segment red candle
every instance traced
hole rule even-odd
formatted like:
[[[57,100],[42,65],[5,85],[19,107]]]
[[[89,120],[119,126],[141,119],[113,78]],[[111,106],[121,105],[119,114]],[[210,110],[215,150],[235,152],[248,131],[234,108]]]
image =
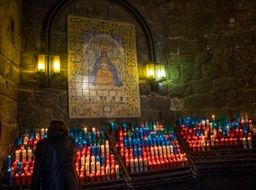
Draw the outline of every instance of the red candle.
[[[32,182],[32,175],[29,171],[26,176],[26,180],[27,184],[31,184]]]
[[[20,180],[21,178],[21,183],[22,185],[26,184],[25,174],[23,173],[22,172],[21,176]]]
[[[21,179],[19,178],[21,178],[19,174],[17,172],[15,175],[15,181],[16,185],[20,185],[21,183]]]

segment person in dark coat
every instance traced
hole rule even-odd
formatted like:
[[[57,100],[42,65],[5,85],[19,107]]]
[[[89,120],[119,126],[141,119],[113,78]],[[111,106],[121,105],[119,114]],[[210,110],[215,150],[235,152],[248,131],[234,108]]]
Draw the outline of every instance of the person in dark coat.
[[[36,147],[35,156],[35,161],[33,174],[32,181],[32,190],[81,190],[78,177],[75,171],[75,156],[77,148],[74,139],[68,135],[68,129],[64,126],[64,122],[60,121],[51,121],[49,125],[48,132],[48,137],[38,142]]]

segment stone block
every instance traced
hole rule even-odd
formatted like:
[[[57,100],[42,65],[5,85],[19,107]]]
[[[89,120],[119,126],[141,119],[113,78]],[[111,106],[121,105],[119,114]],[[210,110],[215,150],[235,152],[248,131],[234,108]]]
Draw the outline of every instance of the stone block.
[[[0,56],[0,66],[1,64],[0,69],[0,74],[4,76],[5,77],[7,77],[9,74],[10,76],[11,64],[6,58],[1,55]]]
[[[168,88],[169,88],[169,93],[170,97],[183,97],[189,95],[190,95],[191,91],[191,87],[190,84],[186,83],[188,84],[184,83],[186,84],[170,84]]]
[[[206,93],[204,94],[197,94],[189,96],[184,98],[184,110],[196,110],[209,109],[207,108],[212,107],[211,100],[211,93]]]
[[[245,102],[249,104],[247,105],[252,105],[256,104],[256,89],[255,88],[251,88],[247,90],[246,95],[246,99],[244,99]]]
[[[212,80],[207,79],[203,80],[195,81],[191,82],[192,93],[196,94],[201,93],[207,92],[211,90],[212,86]]]
[[[184,99],[180,98],[171,98],[171,102],[170,111],[183,111],[184,107]]]
[[[159,119],[159,111],[155,110],[141,110],[141,118],[139,118],[143,121],[158,121]]]
[[[7,123],[12,123],[12,124],[16,122],[17,116],[17,105],[16,101],[13,100],[5,96],[1,95],[0,96],[0,111],[1,109],[0,116],[0,121]]]
[[[212,55],[207,51],[202,51],[204,52],[199,52],[195,53],[194,58],[194,63],[203,64],[203,63],[210,62],[212,58]]]
[[[6,156],[12,153],[11,151],[15,143],[15,139],[17,138],[18,132],[18,127],[16,123],[12,124],[8,124],[8,123],[3,122],[1,123],[2,131],[0,141],[0,170],[1,168],[2,161],[6,159]]]
[[[179,66],[175,65],[170,65],[172,66],[168,66],[167,71],[168,75],[171,80],[175,80],[179,79],[180,75],[180,73]]]
[[[191,70],[191,76],[192,80],[197,80],[202,78],[202,74],[200,65],[198,64],[193,64]]]
[[[194,60],[194,58],[193,54],[187,54],[185,55],[180,55],[180,57],[181,63],[186,64],[193,64]]]
[[[0,74],[0,94],[3,95],[4,95],[15,100],[17,100],[18,92],[18,88],[17,84],[9,80],[4,79]]]
[[[150,110],[151,109],[150,104],[150,97],[148,96],[140,96],[141,110]]]
[[[241,105],[242,101],[242,97],[245,95],[240,94],[239,96],[239,92],[237,90],[233,89],[232,89],[228,91],[227,92],[227,105],[230,107],[238,106]],[[244,92],[243,94],[245,94]]]
[[[202,72],[202,76],[205,78],[214,79],[218,77],[219,77],[219,71],[217,66],[213,64],[203,64],[201,67]]]
[[[4,57],[13,62],[15,63],[19,62],[16,60],[20,58],[18,57],[17,56],[17,50],[15,46],[13,45],[11,41],[6,38],[2,36],[0,39],[0,55],[1,53]]]
[[[245,82],[243,78],[238,78],[238,79],[234,77],[230,78],[232,77],[221,77],[223,78],[219,78],[213,81],[213,88],[218,91],[226,91],[231,89],[235,89],[242,88],[244,85],[245,87]]]
[[[222,108],[226,106],[227,104],[226,96],[226,92],[220,91],[214,91],[209,97],[210,101],[211,99],[212,105],[216,108]]]
[[[150,105],[153,110],[160,110],[164,112],[168,112],[170,107],[170,99],[168,97],[158,96],[151,96],[150,99]]]
[[[149,84],[145,82],[140,82],[139,86],[140,90],[140,94],[143,95],[149,95],[151,92],[151,88],[150,84]]]
[[[192,72],[191,71],[192,65],[181,65],[180,68],[180,77],[183,82],[187,82],[187,81],[191,80],[192,76]]]

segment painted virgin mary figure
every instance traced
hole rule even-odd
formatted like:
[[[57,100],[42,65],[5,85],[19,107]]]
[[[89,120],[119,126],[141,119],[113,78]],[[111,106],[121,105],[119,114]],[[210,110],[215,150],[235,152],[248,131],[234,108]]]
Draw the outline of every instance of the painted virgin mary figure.
[[[107,86],[112,86],[121,87],[123,84],[118,75],[117,69],[116,68],[114,64],[112,63],[107,54],[107,51],[103,51],[103,50],[99,53],[101,54],[99,58],[97,59],[95,63],[91,74],[92,78],[92,82],[94,85]]]

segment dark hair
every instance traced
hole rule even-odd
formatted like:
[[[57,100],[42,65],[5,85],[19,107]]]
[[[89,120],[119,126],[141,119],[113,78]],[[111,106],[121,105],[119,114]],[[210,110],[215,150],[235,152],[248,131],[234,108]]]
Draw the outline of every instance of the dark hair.
[[[53,120],[52,120],[49,125],[48,132],[47,131],[48,135],[49,136],[63,135],[68,136],[68,130],[63,121]]]

